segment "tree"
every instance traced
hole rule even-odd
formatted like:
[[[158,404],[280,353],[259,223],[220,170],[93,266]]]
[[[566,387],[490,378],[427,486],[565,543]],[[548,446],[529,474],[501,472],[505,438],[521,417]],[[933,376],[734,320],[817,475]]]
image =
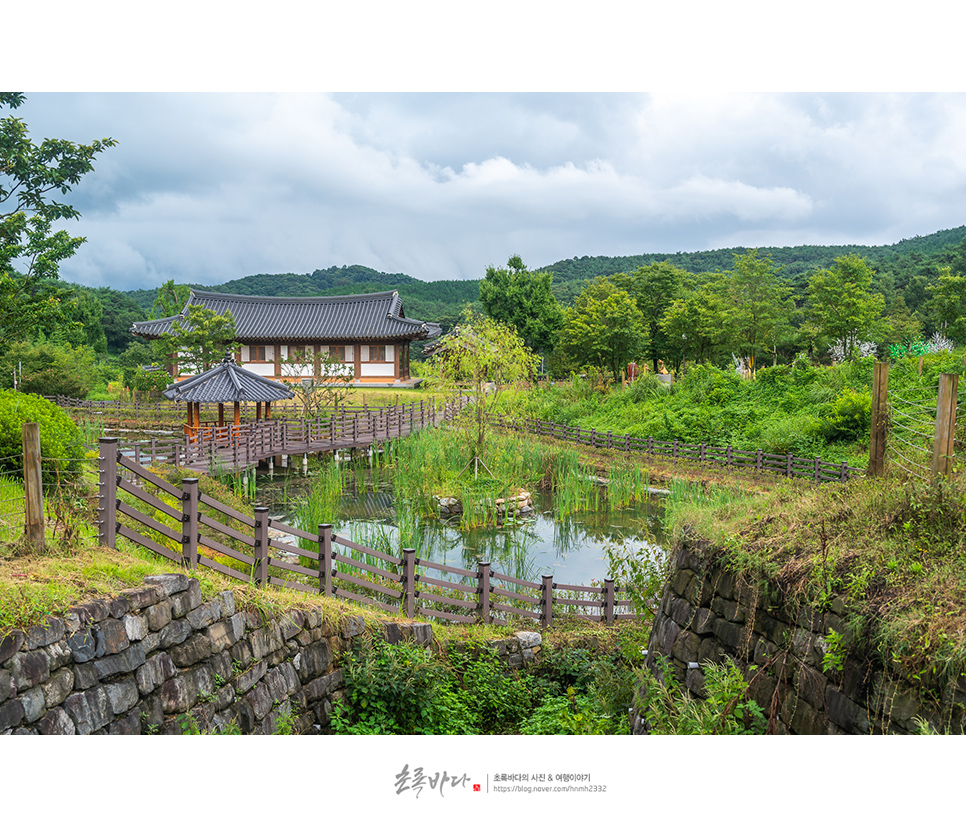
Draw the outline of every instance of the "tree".
[[[467,310],[460,324],[452,331],[441,338],[433,351],[433,362],[441,378],[453,384],[467,388],[473,398],[473,429],[470,438],[472,460],[478,460],[485,441],[485,416],[487,388],[491,382],[495,387],[494,396],[498,394],[499,386],[523,379],[532,379],[535,373],[536,359],[513,328],[492,319],[484,317]]]
[[[851,355],[858,342],[873,339],[875,326],[884,306],[884,298],[879,294],[872,294],[869,290],[874,272],[863,257],[852,254],[836,258],[832,268],[819,270],[810,277],[808,285],[808,300],[811,316],[817,328],[818,335],[829,343],[841,343],[845,356]]]
[[[173,279],[166,282],[158,289],[156,298],[152,306],[150,315],[154,319],[170,317],[180,314],[188,300],[191,290],[190,286],[175,284]]]
[[[951,267],[940,267],[938,278],[927,286],[929,294],[928,311],[937,323],[939,331],[960,344],[966,343],[966,277],[961,274],[953,274]]]
[[[224,358],[226,350],[235,350],[238,346],[235,336],[235,322],[230,310],[222,316],[201,305],[190,305],[188,309],[186,319],[172,323],[169,334],[159,340],[163,356],[166,358],[176,353],[180,372],[194,374],[208,370]]]
[[[294,393],[296,400],[300,403],[303,415],[307,417],[323,416],[339,407],[339,403],[347,396],[348,388],[354,377],[353,371],[341,360],[327,353],[316,355],[313,348],[304,347],[290,347],[286,359],[281,362],[282,376],[297,378],[295,381],[287,383]]]
[[[86,344],[75,348],[51,343],[32,344],[24,343],[14,343],[8,346],[0,362],[0,367],[5,387],[10,387],[15,373],[18,378],[18,390],[25,393],[68,396],[76,398],[86,398],[95,381],[94,353]]]
[[[487,268],[485,278],[481,280],[479,290],[480,301],[485,314],[495,320],[514,327],[529,350],[537,352],[544,352],[550,349],[563,322],[562,310],[551,290],[552,275],[548,272],[529,272],[518,255],[514,255],[508,261],[506,269],[498,269],[492,266]]]
[[[585,287],[575,300],[573,307],[565,311],[565,324],[560,336],[560,349],[578,364],[608,370],[616,380],[627,363],[640,357],[646,350],[648,345],[642,314],[629,294],[604,278],[597,278]]]
[[[649,343],[649,355],[653,369],[657,369],[659,360],[669,359],[676,343],[680,346],[680,333],[671,338],[661,327],[662,319],[676,298],[693,284],[694,276],[666,260],[639,267],[631,274],[619,274],[611,276],[610,280],[619,288],[627,291],[634,300],[642,315],[644,327]]]
[[[660,325],[666,340],[674,355],[680,355],[683,361],[714,362],[729,339],[725,324],[727,316],[725,299],[710,286],[705,286],[672,301],[663,314]]]
[[[68,204],[51,199],[51,192],[68,193],[93,167],[93,158],[116,142],[107,138],[83,145],[60,139],[46,139],[37,146],[29,138],[27,127],[22,119],[7,115],[0,120],[0,339],[11,341],[27,336],[52,310],[61,294],[54,283],[59,277],[59,262],[72,256],[84,241],[84,237],[71,237],[64,229],[53,231],[53,224],[61,220],[79,218],[79,212]],[[0,93],[0,106],[16,110],[25,98],[21,93]]]
[[[759,356],[769,348],[773,349],[790,333],[790,320],[795,310],[790,287],[780,278],[770,256],[760,257],[756,249],[747,253],[734,255],[734,266],[715,287],[727,303],[726,326],[730,333],[734,348],[749,359],[749,368],[753,375],[757,368]]]

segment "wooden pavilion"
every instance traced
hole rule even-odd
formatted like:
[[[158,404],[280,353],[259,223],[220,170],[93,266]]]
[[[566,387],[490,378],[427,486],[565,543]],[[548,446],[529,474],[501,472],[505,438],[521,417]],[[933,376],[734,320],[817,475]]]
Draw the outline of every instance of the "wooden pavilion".
[[[271,420],[271,406],[273,402],[294,397],[294,392],[285,384],[262,376],[237,365],[230,352],[226,352],[225,358],[214,368],[169,386],[162,394],[168,399],[186,403],[187,413],[184,431],[186,436],[205,440],[209,434],[216,440],[229,441],[241,423],[241,402],[252,402],[256,403],[256,421]],[[201,424],[201,408],[202,404],[218,404],[218,423]],[[232,424],[225,421],[225,403],[233,404]]]

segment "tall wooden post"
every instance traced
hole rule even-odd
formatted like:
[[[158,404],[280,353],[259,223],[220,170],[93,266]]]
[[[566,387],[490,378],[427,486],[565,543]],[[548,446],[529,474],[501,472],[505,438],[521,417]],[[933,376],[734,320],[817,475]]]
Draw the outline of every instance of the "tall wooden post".
[[[889,363],[876,362],[874,368],[871,419],[870,446],[870,458],[867,473],[870,477],[882,477],[884,473],[885,456],[888,420],[888,385]]]
[[[402,580],[404,595],[405,617],[412,619],[415,615],[416,593],[416,553],[415,549],[403,549],[403,575]]]
[[[41,554],[44,549],[44,520],[39,423],[24,423],[22,427],[22,438],[25,504],[25,534],[28,547]]]
[[[118,456],[118,438],[101,438],[99,446],[99,546],[116,549],[117,497],[118,474],[117,470]]]
[[[193,570],[197,568],[198,560],[199,497],[199,478],[183,478],[182,483],[182,555],[183,563],[186,568]]]
[[[952,473],[952,464],[953,460],[958,386],[958,374],[945,373],[940,375],[938,393],[931,472],[933,479],[938,476],[949,477]]]

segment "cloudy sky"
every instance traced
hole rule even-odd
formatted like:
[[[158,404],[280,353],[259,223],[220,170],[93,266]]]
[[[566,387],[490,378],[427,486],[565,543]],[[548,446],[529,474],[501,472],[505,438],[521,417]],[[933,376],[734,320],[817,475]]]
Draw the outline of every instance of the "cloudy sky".
[[[272,15],[226,19],[214,7],[172,0],[171,14],[143,17],[128,38],[102,25],[130,7],[111,3],[72,17],[44,12],[44,61],[29,38],[8,40],[0,63],[13,68],[7,83],[28,92],[19,111],[36,142],[48,136],[83,142],[109,136],[117,140],[70,197],[84,217],[67,228],[89,240],[61,270],[66,280],[125,289],[156,286],[166,280],[214,284],[258,273],[304,272],[356,263],[427,280],[476,278],[516,253],[532,268],[575,256],[662,253],[742,245],[883,244],[966,224],[966,99],[961,93],[801,92],[810,89],[944,89],[958,86],[956,27],[937,25],[939,4],[926,0],[913,18],[872,17],[847,3],[814,0],[805,16],[748,0],[733,6],[697,1],[670,11],[600,0],[590,15],[537,14],[541,5],[493,1],[486,16],[454,12],[451,5],[420,0],[413,7],[367,3],[342,12],[298,6],[279,0]],[[450,92],[369,93],[364,89],[451,89]],[[302,88],[355,90],[347,93],[267,92]],[[720,89],[783,88],[797,92],[735,93]],[[922,73],[931,61],[947,61],[935,79]],[[199,88],[264,92],[142,92]],[[459,92],[530,88],[559,92]],[[69,88],[126,92],[29,92]],[[675,90],[661,93],[629,92],[627,88]],[[40,15],[16,6],[11,15]]]
[[[68,227],[89,240],[61,270],[65,280],[124,289],[156,286],[166,280],[215,284],[257,273],[306,272],[335,265],[358,264],[428,280],[479,278],[488,264],[502,264],[515,252],[534,268],[573,256],[660,253],[742,246],[851,243],[880,245],[966,223],[966,96],[960,94],[720,94],[462,94],[284,94],[30,93],[20,111],[36,141],[49,136],[84,142],[108,136],[118,140],[71,196],[84,218]]]

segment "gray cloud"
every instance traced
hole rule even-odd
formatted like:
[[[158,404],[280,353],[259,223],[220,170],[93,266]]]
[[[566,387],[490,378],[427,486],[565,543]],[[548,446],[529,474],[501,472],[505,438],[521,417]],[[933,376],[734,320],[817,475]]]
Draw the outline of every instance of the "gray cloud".
[[[69,228],[89,240],[61,270],[66,280],[128,289],[167,281],[215,283],[264,272],[300,272],[354,262],[427,280],[481,277],[486,267],[517,251],[533,267],[577,255],[686,251],[734,245],[792,245],[800,243],[884,243],[965,223],[966,151],[959,140],[966,117],[966,97],[961,95],[811,94],[607,94],[91,94],[31,94],[20,112],[36,140],[46,135],[85,141],[111,135],[120,145],[104,153],[71,198],[84,217]]]

